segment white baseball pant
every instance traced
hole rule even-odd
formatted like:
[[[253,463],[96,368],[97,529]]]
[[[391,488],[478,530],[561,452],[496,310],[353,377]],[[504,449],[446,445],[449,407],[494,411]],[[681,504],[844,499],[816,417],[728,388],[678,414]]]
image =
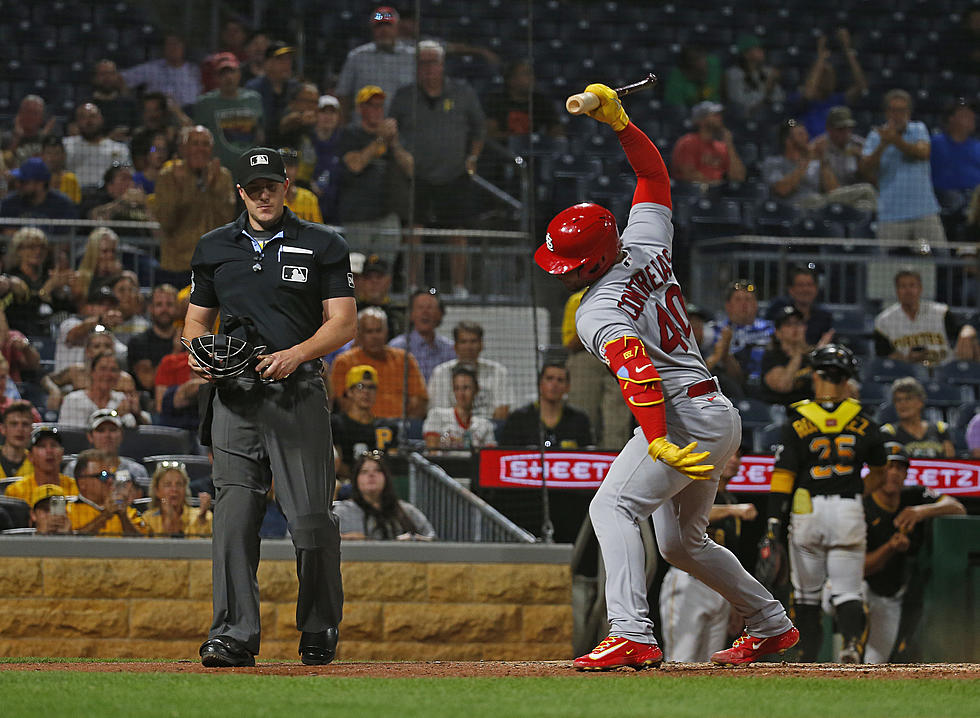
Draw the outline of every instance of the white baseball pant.
[[[846,498],[836,495],[817,495],[812,497],[813,513],[791,515],[789,543],[794,602],[804,605],[819,605],[825,580],[830,579],[832,605],[837,606],[848,601],[861,601],[866,538],[864,512],[860,497]]]
[[[868,636],[865,648],[864,662],[870,664],[888,663],[898,634],[902,612],[902,604],[905,591],[904,587],[893,596],[882,596],[875,593],[865,581],[864,587],[865,591],[868,626]]]

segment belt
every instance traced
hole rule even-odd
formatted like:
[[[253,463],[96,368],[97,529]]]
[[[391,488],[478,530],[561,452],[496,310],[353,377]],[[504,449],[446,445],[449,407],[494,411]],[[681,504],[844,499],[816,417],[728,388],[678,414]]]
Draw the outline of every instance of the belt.
[[[712,377],[688,386],[686,393],[689,398],[695,398],[710,393],[720,393],[720,389],[716,378]]]
[[[846,499],[856,499],[860,493],[856,491],[845,492],[833,493],[819,493],[821,494],[811,493],[812,498],[823,498],[838,497]],[[863,492],[861,492],[860,496],[863,496]]]

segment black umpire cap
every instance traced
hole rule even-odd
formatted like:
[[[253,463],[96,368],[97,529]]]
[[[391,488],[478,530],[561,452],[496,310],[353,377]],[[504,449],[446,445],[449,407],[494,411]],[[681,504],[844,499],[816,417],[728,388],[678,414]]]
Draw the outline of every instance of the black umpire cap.
[[[265,147],[256,147],[248,150],[240,155],[235,175],[237,183],[243,188],[256,179],[267,179],[282,183],[286,182],[286,176],[284,162],[278,150]]]

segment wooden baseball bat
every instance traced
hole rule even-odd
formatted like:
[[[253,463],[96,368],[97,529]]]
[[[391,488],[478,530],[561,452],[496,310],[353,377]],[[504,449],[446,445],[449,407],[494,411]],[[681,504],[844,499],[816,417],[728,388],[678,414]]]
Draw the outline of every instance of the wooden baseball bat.
[[[577,115],[587,113],[600,105],[598,96],[590,92],[583,92],[569,96],[566,101],[566,109],[570,114]],[[617,96],[621,98],[646,88],[654,86],[658,80],[655,74],[651,73],[641,81],[615,89]]]

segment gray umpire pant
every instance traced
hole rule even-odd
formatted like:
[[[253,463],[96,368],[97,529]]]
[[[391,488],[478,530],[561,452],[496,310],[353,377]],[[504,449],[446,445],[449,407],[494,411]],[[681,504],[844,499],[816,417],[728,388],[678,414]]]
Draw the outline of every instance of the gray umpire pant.
[[[299,584],[295,622],[299,631],[320,632],[339,625],[342,617],[343,596],[340,566],[340,541],[338,521],[332,511],[335,477],[330,423],[325,391],[319,374],[305,364],[287,380],[265,385],[250,373],[219,386],[213,403],[212,446],[214,455],[213,478],[216,491],[212,539],[213,621],[208,637],[228,636],[241,641],[250,652],[257,655],[260,645],[259,589],[256,575],[260,551],[259,531],[266,509],[266,494],[273,479],[277,498],[286,516],[296,553]]]

